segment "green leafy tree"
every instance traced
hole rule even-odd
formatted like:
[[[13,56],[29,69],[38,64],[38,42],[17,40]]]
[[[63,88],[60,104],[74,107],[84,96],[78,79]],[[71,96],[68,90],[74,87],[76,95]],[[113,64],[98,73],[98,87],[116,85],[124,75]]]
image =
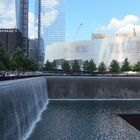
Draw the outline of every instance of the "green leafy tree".
[[[113,60],[112,61],[109,68],[110,70],[110,72],[120,72],[120,66],[118,62],[119,61]]]
[[[87,59],[83,65],[83,69],[84,71],[88,71],[89,63],[89,61]]]
[[[92,72],[96,70],[97,68],[96,69],[96,65],[93,60],[92,58],[90,61],[86,60],[83,66],[84,71]]]
[[[5,70],[5,66],[4,62],[5,56],[4,49],[2,48],[2,44],[0,44],[0,70]]]
[[[23,71],[25,70],[28,62],[27,61],[26,56],[25,56],[23,51],[19,48],[18,48],[13,55],[11,59],[11,66],[12,70]]]
[[[4,47],[3,49],[1,42],[0,44],[0,70],[9,70],[10,68],[10,58],[6,52],[5,53]]]
[[[105,72],[106,71],[106,67],[104,63],[105,62],[101,62],[98,67],[98,71],[101,72]]]
[[[12,56],[11,59],[11,68],[12,70],[23,71],[33,71],[38,70],[38,65],[33,59],[26,56],[23,51],[19,48],[18,48]]]
[[[133,67],[133,71],[140,72],[140,61],[136,63]]]
[[[93,72],[93,71],[97,70],[96,65],[93,60],[92,58],[89,63],[88,70],[89,72]]]
[[[25,70],[30,71],[34,71],[38,70],[38,65],[35,61],[34,59],[30,58],[25,58],[26,64],[25,62],[24,69]]]
[[[122,72],[129,71],[131,70],[130,62],[129,64],[127,57],[123,62],[121,69]]]
[[[80,66],[77,60],[74,60],[74,63],[72,65],[72,71],[75,72],[79,72],[80,70]]]
[[[46,63],[44,66],[44,70],[49,71],[53,71],[53,65],[52,64],[48,59]]]
[[[63,64],[61,66],[63,71],[66,72],[70,72],[71,71],[71,67],[68,61],[64,60]]]

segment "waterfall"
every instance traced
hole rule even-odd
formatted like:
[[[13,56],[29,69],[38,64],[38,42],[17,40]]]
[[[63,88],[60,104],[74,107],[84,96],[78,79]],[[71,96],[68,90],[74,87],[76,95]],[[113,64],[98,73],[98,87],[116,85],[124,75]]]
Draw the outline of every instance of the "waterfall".
[[[36,78],[20,80],[11,81],[0,83],[0,140],[25,140],[28,138],[32,131],[36,123],[36,122],[40,120],[41,114],[45,109],[48,103],[47,83],[46,79],[43,77],[41,78]]]

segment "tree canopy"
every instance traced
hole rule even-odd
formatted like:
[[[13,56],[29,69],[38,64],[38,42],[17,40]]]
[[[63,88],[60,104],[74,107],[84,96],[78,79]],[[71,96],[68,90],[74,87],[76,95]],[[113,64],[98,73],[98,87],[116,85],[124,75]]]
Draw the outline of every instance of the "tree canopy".
[[[9,56],[5,51],[1,43],[0,44],[0,70],[6,70],[10,69],[10,57]]]
[[[121,69],[122,72],[130,71],[131,69],[130,63],[129,62],[127,58],[123,61],[123,63]]]
[[[38,70],[38,66],[37,62],[36,62],[31,58],[27,57],[24,53],[19,47],[12,56],[11,59],[11,68],[12,70],[21,71],[33,71]]]
[[[75,72],[79,72],[80,70],[80,66],[77,60],[74,60],[74,63],[72,65],[72,71]]]
[[[133,71],[140,72],[140,61],[136,63],[133,67]]]
[[[96,64],[94,62],[92,58],[90,61],[86,60],[83,66],[83,70],[85,71],[92,72],[96,70],[97,68],[96,69]]]
[[[112,61],[109,68],[110,72],[120,72],[120,66],[117,60],[112,60]]]
[[[101,62],[98,67],[98,71],[101,72],[105,72],[106,71],[106,67],[104,63],[105,62]]]
[[[71,71],[71,67],[68,61],[64,60],[64,61],[61,66],[63,71],[66,72],[70,72]]]
[[[48,71],[52,71],[53,70],[53,66],[51,62],[48,60],[47,61],[44,66],[44,70]]]

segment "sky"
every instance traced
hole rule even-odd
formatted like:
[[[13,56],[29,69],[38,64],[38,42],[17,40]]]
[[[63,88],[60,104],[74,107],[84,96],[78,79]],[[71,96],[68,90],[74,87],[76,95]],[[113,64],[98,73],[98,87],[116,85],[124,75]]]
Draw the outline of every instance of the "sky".
[[[105,33],[109,34],[124,33],[131,33],[133,30],[133,26],[136,30],[136,33],[139,34],[140,32],[140,1],[138,0],[65,0],[65,18],[66,22],[65,26],[66,30],[66,40],[82,40],[91,39],[91,34],[94,33]],[[0,27],[14,27],[16,26],[15,17],[15,8],[14,4],[15,0],[0,0]],[[31,6],[29,12],[29,35],[31,38],[33,33],[34,27],[33,29],[34,19],[34,6],[33,4],[34,0],[29,0]],[[47,13],[45,17],[48,21],[49,25],[55,22],[56,15],[55,15],[52,10],[50,13]],[[51,4],[49,6],[54,8],[51,9],[56,11],[55,6],[60,3],[59,2],[58,0],[51,0]]]
[[[81,22],[83,25],[76,36],[76,39],[90,39],[92,33],[106,33],[113,34],[117,32],[123,32],[121,31],[127,32],[125,31],[130,32],[130,28],[134,25],[135,25],[139,33],[140,31],[140,27],[138,26],[140,22],[140,1],[138,0],[66,0],[66,33],[67,40],[72,40],[70,39],[75,38],[75,34],[73,33],[77,33],[77,30]]]

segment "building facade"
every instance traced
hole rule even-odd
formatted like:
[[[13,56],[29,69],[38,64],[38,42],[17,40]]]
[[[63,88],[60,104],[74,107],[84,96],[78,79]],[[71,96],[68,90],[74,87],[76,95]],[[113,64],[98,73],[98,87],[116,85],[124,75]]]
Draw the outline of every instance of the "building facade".
[[[45,60],[46,62],[46,50],[49,45],[50,44],[54,42],[64,42],[65,40],[65,6],[65,0],[58,0],[54,2],[55,1],[49,0],[41,0],[41,37],[44,41]],[[54,17],[51,17],[52,16]]]
[[[28,52],[28,8],[29,4],[28,0],[16,0],[16,21],[17,27],[23,34],[24,39],[23,42],[26,49],[27,54]]]
[[[35,4],[35,11],[34,24],[35,32],[34,39],[38,40],[35,45],[36,46],[38,46],[38,63],[42,65],[46,62],[45,60],[46,54],[46,50],[49,45],[50,44],[54,42],[64,42],[65,40],[65,19],[64,2],[66,0],[53,0],[55,1],[49,0],[34,0],[31,2]]]
[[[36,45],[38,46],[38,56],[37,54],[38,58],[38,63],[41,65],[45,64],[44,63],[45,54],[44,49],[44,39],[41,34],[41,26],[42,28],[41,19],[41,15],[42,5],[41,7],[42,3],[42,0],[36,0],[35,3],[35,19],[34,23],[35,21],[35,26],[37,33],[36,38],[37,36],[37,40],[38,40]]]
[[[16,29],[0,29],[0,42],[7,53],[11,55],[12,54],[16,51],[17,48],[21,48],[23,50],[25,49],[23,43],[23,37],[24,39],[22,32],[20,30]]]
[[[101,39],[100,37],[92,40],[87,40],[70,42],[58,43],[54,43],[50,44],[47,48],[47,52],[46,57],[47,55],[47,60],[51,61],[56,60],[63,59],[71,61],[71,60],[78,59],[76,60],[80,59],[83,61],[93,59],[94,61],[97,65],[103,61],[107,66],[109,66],[111,61],[114,59],[120,62],[121,63],[123,62],[125,58],[129,58],[128,59],[132,65],[133,64],[139,61],[140,61],[140,37],[138,36],[111,36]]]
[[[37,62],[38,62],[38,39],[30,39],[29,42],[29,57],[33,59]]]

